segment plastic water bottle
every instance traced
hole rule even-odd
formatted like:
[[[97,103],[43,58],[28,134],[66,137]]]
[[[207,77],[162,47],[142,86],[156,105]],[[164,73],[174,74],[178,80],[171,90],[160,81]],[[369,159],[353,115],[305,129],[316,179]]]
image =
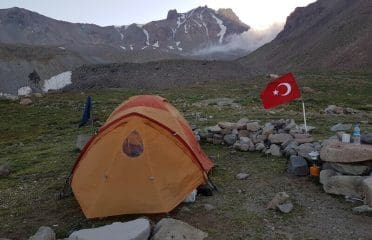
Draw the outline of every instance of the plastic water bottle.
[[[360,128],[359,124],[356,124],[353,131],[353,140],[354,144],[358,144],[359,146],[360,142],[361,135],[360,132]]]

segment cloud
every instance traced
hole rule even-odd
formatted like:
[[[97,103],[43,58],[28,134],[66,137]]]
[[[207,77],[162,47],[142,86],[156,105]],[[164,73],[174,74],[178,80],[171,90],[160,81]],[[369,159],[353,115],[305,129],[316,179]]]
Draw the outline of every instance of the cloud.
[[[230,36],[226,39],[227,43],[220,45],[215,45],[201,49],[195,52],[194,51],[194,55],[205,55],[213,53],[224,52],[230,52],[234,51],[239,50],[247,52],[251,52],[274,39],[277,35],[284,27],[284,23],[274,23],[269,27],[263,30],[259,30],[251,29],[239,35],[235,34]]]

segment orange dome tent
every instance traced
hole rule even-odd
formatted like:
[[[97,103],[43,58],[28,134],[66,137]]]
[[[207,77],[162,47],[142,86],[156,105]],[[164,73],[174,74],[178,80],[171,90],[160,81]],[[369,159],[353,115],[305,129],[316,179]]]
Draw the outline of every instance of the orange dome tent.
[[[213,164],[199,146],[188,123],[175,108],[164,99],[158,96],[145,95],[132,97],[115,109],[98,132],[86,145],[82,151],[72,171],[71,185],[75,196],[87,218],[92,218],[128,214],[151,213],[162,213],[169,212],[185,199],[195,188],[206,181],[206,173],[212,168]]]

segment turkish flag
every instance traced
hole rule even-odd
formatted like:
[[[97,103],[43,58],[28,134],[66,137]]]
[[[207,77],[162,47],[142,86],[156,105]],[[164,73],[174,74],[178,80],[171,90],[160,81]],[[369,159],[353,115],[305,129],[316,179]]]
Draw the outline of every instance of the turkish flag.
[[[298,98],[302,95],[301,94],[294,77],[292,73],[288,73],[274,80],[267,85],[260,94],[263,104],[265,109],[269,109],[274,107],[288,102]]]

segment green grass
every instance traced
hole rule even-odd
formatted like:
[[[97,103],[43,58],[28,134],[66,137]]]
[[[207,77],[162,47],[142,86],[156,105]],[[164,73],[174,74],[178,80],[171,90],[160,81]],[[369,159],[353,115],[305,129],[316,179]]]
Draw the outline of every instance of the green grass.
[[[57,236],[61,238],[74,228],[98,226],[116,220],[123,221],[136,216],[125,216],[100,220],[86,220],[73,197],[56,201],[56,194],[61,190],[78,154],[75,148],[76,135],[83,133],[93,133],[106,119],[115,107],[128,97],[139,94],[157,94],[165,97],[181,111],[189,122],[201,128],[215,124],[220,121],[237,121],[241,118],[258,119],[263,123],[275,119],[285,119],[294,118],[297,123],[302,123],[302,107],[298,100],[274,109],[270,112],[263,110],[259,97],[259,91],[270,81],[262,76],[242,83],[212,84],[154,91],[119,89],[96,90],[83,93],[77,92],[47,94],[42,98],[33,98],[34,104],[30,106],[23,106],[15,102],[0,100],[0,164],[9,164],[13,171],[10,176],[0,179],[0,237],[7,237],[24,239],[34,233],[40,225],[54,226]],[[284,238],[279,234],[270,235],[265,224],[265,219],[282,224],[295,224],[296,218],[306,215],[301,202],[295,203],[295,212],[284,216],[274,212],[261,211],[265,207],[261,204],[270,200],[273,191],[278,191],[278,187],[272,186],[277,180],[286,181],[283,177],[286,163],[285,159],[268,157],[257,153],[232,152],[228,147],[203,144],[202,146],[215,162],[216,166],[211,175],[221,191],[212,198],[201,197],[191,208],[192,213],[173,212],[174,217],[191,221],[197,226],[208,231],[212,239],[222,239],[226,236],[230,236],[234,239],[255,238],[253,239]],[[329,127],[338,122],[354,123],[365,120],[370,120],[362,123],[362,131],[372,130],[371,118],[372,102],[372,75],[331,75],[297,74],[299,85],[313,88],[317,93],[303,95],[308,115],[308,124],[317,127],[313,135],[318,139],[331,136]],[[331,104],[363,110],[370,114],[335,116],[324,115],[319,112]],[[92,95],[94,126],[77,127],[87,95]],[[205,107],[197,107],[193,104],[199,101],[221,97],[234,98],[241,108],[219,107],[215,105],[209,105]],[[200,212],[201,204],[211,201],[218,208],[212,213]],[[253,178],[247,182],[236,182],[235,175],[239,172],[249,172]],[[247,201],[261,210],[257,212],[246,208]],[[255,189],[256,184],[269,193],[265,195]],[[303,237],[312,236],[311,232],[305,231]],[[196,115],[207,119],[200,122]],[[249,192],[254,192],[259,198],[254,198]],[[237,194],[238,189],[242,190],[242,194]]]

